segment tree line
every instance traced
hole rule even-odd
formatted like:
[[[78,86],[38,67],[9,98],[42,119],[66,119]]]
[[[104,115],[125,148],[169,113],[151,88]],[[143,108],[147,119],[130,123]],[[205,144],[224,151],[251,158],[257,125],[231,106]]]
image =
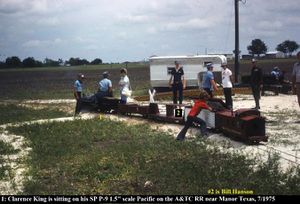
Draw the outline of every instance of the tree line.
[[[44,59],[44,61],[35,60],[34,57],[28,57],[23,60],[16,56],[11,56],[13,57],[7,57],[4,61],[0,61],[0,68],[17,68],[22,67],[26,68],[33,67],[49,67],[68,66],[91,65],[97,65],[102,64],[102,60],[99,58],[94,59],[90,63],[89,61],[85,59],[75,58],[72,57],[68,60],[64,61],[61,59],[55,60],[47,58]]]
[[[97,58],[90,62],[88,60],[84,59],[80,59],[79,57],[75,58],[72,57],[68,60],[64,61],[61,59],[55,60],[47,58],[45,58],[43,62],[38,60],[36,60],[32,57],[28,57],[23,60],[16,56],[11,56],[13,57],[7,57],[5,61],[0,61],[0,68],[12,68],[25,67],[23,68],[32,67],[49,67],[68,66],[91,65],[98,65],[103,63],[101,59]],[[255,39],[251,41],[251,43],[247,48],[247,49],[250,55],[255,56],[255,55],[259,57],[262,54],[266,54],[266,53],[268,49],[265,43],[260,39]],[[294,52],[299,49],[299,44],[297,44],[297,42],[289,40],[285,40],[285,41],[277,45],[276,50],[284,53],[286,57],[291,57],[293,52]]]
[[[256,54],[258,57],[262,54],[266,54],[266,53],[268,49],[265,43],[260,39],[253,39],[251,43],[247,48],[248,51],[251,56],[252,54],[253,58]],[[299,44],[297,44],[297,42],[289,40],[285,40],[285,41],[277,45],[276,50],[284,53],[286,57],[291,57],[293,52],[294,52],[299,49]]]

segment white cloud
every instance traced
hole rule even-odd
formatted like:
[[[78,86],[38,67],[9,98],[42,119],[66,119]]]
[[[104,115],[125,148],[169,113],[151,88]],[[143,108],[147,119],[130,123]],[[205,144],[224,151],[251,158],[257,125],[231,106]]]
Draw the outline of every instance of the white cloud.
[[[45,45],[46,44],[48,43],[46,41],[34,40],[30,40],[22,44],[23,47],[28,48],[40,47]]]
[[[124,31],[123,31],[121,32],[120,32],[115,35],[117,39],[121,39],[124,40],[128,38],[128,33]]]
[[[37,24],[41,26],[55,26],[60,25],[60,21],[61,22],[57,17],[52,17],[48,18],[42,18],[37,20],[39,21],[36,21]]]
[[[56,40],[55,38],[53,42],[56,43],[62,43],[64,41],[62,39],[58,38],[56,38]]]
[[[265,20],[258,22],[258,26],[260,29],[267,30],[275,30],[273,29],[277,30],[282,28],[283,27],[283,23],[277,20],[273,21],[268,21]]]
[[[0,3],[0,13],[9,14],[18,14],[35,13],[42,14],[48,10],[48,1],[46,0],[29,0],[31,1],[25,0],[1,0]]]
[[[156,27],[152,26],[146,28],[146,32],[150,34],[157,34],[158,33],[158,29]]]
[[[117,17],[116,17],[118,21],[122,22],[133,23],[144,23],[149,21],[150,20],[149,16],[145,15],[134,15],[128,14],[126,15],[117,15]]]
[[[74,42],[79,43],[92,43],[96,42],[96,40],[92,38],[86,37],[76,36],[78,37],[74,37],[73,40]]]
[[[94,51],[100,48],[96,45],[92,44],[87,46],[86,45],[85,50],[91,51]]]
[[[224,47],[225,51],[231,52],[234,48],[234,0],[228,0],[162,0],[69,0],[0,0],[0,32],[2,48],[1,52],[24,56],[29,54],[40,56],[57,57],[58,53],[65,56],[75,55],[86,58],[97,52],[103,54],[108,60],[119,59],[123,61],[145,58],[154,53],[192,53],[201,50],[218,50]],[[272,0],[268,1],[254,0],[248,0],[245,5],[240,3],[240,48],[244,53],[247,45],[255,38],[259,38],[268,43],[268,47],[273,47],[287,38],[300,42],[300,5],[298,1],[292,0]],[[142,51],[136,52],[136,46],[143,46],[147,48]],[[44,48],[48,52],[43,54],[42,49],[33,49],[28,53],[29,48]],[[57,45],[60,49],[57,53]]]
[[[212,21],[208,21],[207,19],[203,19],[196,18],[181,22],[175,22],[167,23],[165,27],[165,29],[171,31],[176,30],[180,30],[187,29],[185,30],[196,29],[204,29],[213,26],[213,25]]]
[[[22,44],[22,47],[27,48],[47,48],[48,46],[55,45],[59,44],[63,42],[63,40],[59,38],[57,38],[53,40],[31,40],[27,41]]]
[[[30,2],[26,1],[28,3],[29,3],[31,10],[31,12],[38,13],[43,13],[48,11],[48,1],[46,0],[31,0]]]

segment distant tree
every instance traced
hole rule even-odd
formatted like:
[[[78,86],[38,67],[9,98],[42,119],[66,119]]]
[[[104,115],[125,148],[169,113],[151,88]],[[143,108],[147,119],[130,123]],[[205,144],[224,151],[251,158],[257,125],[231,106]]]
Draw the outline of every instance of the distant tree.
[[[26,58],[22,61],[23,67],[36,67],[37,66],[36,61],[33,57],[30,57]]]
[[[20,57],[14,56],[6,58],[5,65],[5,66],[10,68],[13,67],[21,67],[22,65],[22,63],[20,59],[18,58]]]
[[[39,60],[35,60],[35,67],[43,67],[44,64],[40,61]]]
[[[87,60],[85,59],[81,59],[83,60],[80,60],[80,65],[87,65],[91,63]]]
[[[0,62],[0,69],[3,68],[7,67],[6,66],[5,62],[1,61]]]
[[[276,50],[279,51],[283,52],[286,56],[288,53],[291,58],[292,53],[298,49],[299,47],[299,45],[294,41],[287,40],[277,45]]]
[[[276,50],[279,51],[283,52],[286,56],[288,52],[287,50],[287,47],[283,45],[285,44],[283,43],[281,43],[277,45]]]
[[[68,61],[67,65],[68,64],[70,64],[72,66],[76,66],[77,65],[77,61],[76,58],[71,57]]]
[[[89,64],[89,61],[85,59],[75,58],[71,57],[67,63],[68,64],[70,64],[72,66],[85,65]]]
[[[252,56],[257,55],[258,55],[258,58],[261,54],[265,54],[267,51],[267,47],[263,41],[259,39],[254,39],[253,41],[252,39],[251,45],[248,46],[247,49],[250,55],[251,54]]]
[[[44,62],[44,66],[50,67],[54,67],[59,66],[60,62],[58,61],[53,60],[48,58],[45,58]]]
[[[91,63],[91,64],[95,65],[102,64],[102,60],[99,58],[94,59]]]
[[[60,57],[58,60],[59,65],[63,65],[64,63],[64,62]]]

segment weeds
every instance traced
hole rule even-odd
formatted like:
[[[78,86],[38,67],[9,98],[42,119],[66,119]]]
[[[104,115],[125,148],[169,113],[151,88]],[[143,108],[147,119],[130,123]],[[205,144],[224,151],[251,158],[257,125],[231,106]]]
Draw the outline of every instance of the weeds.
[[[9,174],[11,173],[11,169],[9,165],[6,165],[6,163],[4,159],[1,157],[4,155],[8,155],[15,154],[19,152],[19,150],[14,149],[11,145],[0,140],[0,180],[6,179]]]
[[[11,145],[0,140],[0,155],[4,155],[15,154],[19,152],[19,150],[15,150],[12,145]]]
[[[1,114],[0,120],[0,124],[3,124],[17,122],[28,121],[40,119],[45,119],[59,117],[69,116],[71,115],[61,111],[60,111],[55,108],[48,108],[38,109],[38,110],[25,107],[21,107],[13,104],[8,104],[10,105],[0,105],[0,116]]]
[[[258,160],[248,159],[239,153],[225,153],[213,147],[207,148],[205,141],[201,139],[188,142],[178,142],[168,134],[155,131],[144,125],[128,126],[124,123],[107,120],[91,120],[85,121],[78,120],[60,123],[54,122],[53,123],[25,125],[21,127],[9,127],[9,130],[17,134],[24,135],[30,142],[32,149],[28,164],[32,178],[26,182],[24,194],[207,194],[208,189],[216,189],[229,188],[253,190],[257,194],[300,194],[300,178],[299,169],[291,169],[289,174],[280,171],[278,165],[278,158],[270,156],[268,162],[261,164]],[[144,187],[147,180],[153,184],[149,187]]]

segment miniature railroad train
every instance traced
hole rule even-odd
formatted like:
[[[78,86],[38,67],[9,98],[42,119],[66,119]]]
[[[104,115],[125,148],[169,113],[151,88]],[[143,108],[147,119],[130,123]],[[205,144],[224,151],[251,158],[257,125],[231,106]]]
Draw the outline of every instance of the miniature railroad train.
[[[255,109],[239,109],[235,111],[229,110],[226,108],[225,104],[221,99],[215,98],[210,98],[207,103],[213,108],[214,111],[202,110],[197,117],[199,117],[205,121],[208,127],[222,132],[227,136],[251,143],[258,143],[262,141],[267,142],[268,138],[265,134],[265,118],[261,116],[259,111]],[[127,115],[137,114],[149,119],[171,123],[185,124],[184,123],[188,114],[191,109],[191,106],[172,104],[165,104],[166,112],[165,114],[161,114],[157,103],[151,103],[147,105],[129,104],[120,104],[118,99],[105,96],[97,106],[96,109],[102,112],[109,112]],[[176,115],[175,112],[181,109],[183,114]],[[90,105],[87,102],[86,105]]]

